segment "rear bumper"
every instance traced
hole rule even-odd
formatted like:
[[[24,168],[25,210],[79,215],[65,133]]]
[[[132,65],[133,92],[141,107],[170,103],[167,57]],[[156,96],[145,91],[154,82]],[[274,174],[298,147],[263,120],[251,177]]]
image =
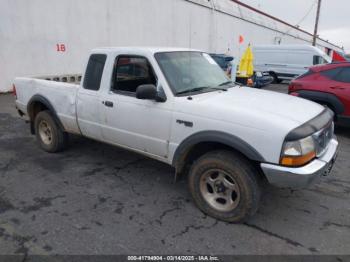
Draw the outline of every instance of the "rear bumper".
[[[15,105],[15,107],[20,117],[26,121],[29,121],[29,117],[28,116],[26,113],[26,107],[25,105],[21,103],[16,100]]]
[[[273,82],[273,78],[270,76],[264,76],[262,77],[256,77],[255,82],[255,87],[260,88],[270,84]]]
[[[269,183],[275,186],[279,187],[302,188],[309,186],[313,182],[323,175],[328,175],[331,171],[337,155],[337,151],[338,143],[334,137],[330,142],[328,147],[322,156],[306,165],[301,167],[293,168],[270,164],[262,163],[261,167]]]

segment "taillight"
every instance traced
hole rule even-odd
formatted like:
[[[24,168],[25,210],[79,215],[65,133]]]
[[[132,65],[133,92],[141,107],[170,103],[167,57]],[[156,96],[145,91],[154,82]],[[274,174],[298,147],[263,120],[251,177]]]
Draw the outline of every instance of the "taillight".
[[[302,88],[302,84],[293,82],[289,85],[289,93],[290,93],[294,91]]]
[[[17,100],[17,97],[16,88],[14,84],[13,85],[13,91],[12,89],[13,93],[13,94]]]
[[[299,96],[299,93],[295,92],[292,92],[288,94],[291,94],[289,95],[295,96]]]
[[[254,83],[252,79],[250,78],[248,78],[247,82],[247,86],[252,87],[254,86]]]

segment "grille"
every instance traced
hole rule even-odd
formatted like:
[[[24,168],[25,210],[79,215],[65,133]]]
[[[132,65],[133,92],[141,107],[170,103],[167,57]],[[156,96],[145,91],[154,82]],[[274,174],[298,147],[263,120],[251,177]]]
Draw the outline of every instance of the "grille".
[[[327,148],[330,141],[333,137],[334,133],[334,123],[332,122],[330,122],[327,126],[313,135],[315,142],[316,146],[316,150],[317,156],[318,156],[322,155]]]

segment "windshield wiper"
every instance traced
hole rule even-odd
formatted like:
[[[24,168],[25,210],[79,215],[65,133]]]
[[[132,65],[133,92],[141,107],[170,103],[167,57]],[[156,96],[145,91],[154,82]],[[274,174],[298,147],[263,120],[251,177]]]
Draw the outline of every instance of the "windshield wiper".
[[[198,87],[186,90],[181,91],[176,93],[177,94],[183,94],[195,92],[201,91],[207,89],[211,88],[207,86],[202,86],[204,87]]]
[[[195,92],[206,90],[207,91],[214,90],[227,91],[227,89],[223,87],[216,87],[205,86],[201,87],[198,87],[182,91],[178,92],[177,91],[177,95],[179,94],[183,94]]]
[[[224,86],[229,84],[233,84],[233,82],[231,81],[227,81],[222,83],[218,86]]]
[[[226,81],[228,82],[225,82],[219,85],[220,86],[224,86],[229,84],[233,84],[232,86],[228,86],[229,88],[234,86],[233,85],[244,86],[244,85],[238,82]]]
[[[210,87],[211,90],[218,90],[223,91],[227,91],[227,87]]]

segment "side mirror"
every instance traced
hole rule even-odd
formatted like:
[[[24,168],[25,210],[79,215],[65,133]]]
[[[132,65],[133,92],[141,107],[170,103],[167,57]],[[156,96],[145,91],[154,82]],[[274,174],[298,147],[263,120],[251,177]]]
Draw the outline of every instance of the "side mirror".
[[[136,92],[136,97],[137,99],[150,100],[154,100],[158,102],[165,102],[166,100],[166,98],[163,90],[157,91],[157,87],[155,85],[149,84],[144,84],[146,85],[141,85],[137,87]]]
[[[234,60],[234,57],[225,57],[225,61],[228,62],[230,62]]]

